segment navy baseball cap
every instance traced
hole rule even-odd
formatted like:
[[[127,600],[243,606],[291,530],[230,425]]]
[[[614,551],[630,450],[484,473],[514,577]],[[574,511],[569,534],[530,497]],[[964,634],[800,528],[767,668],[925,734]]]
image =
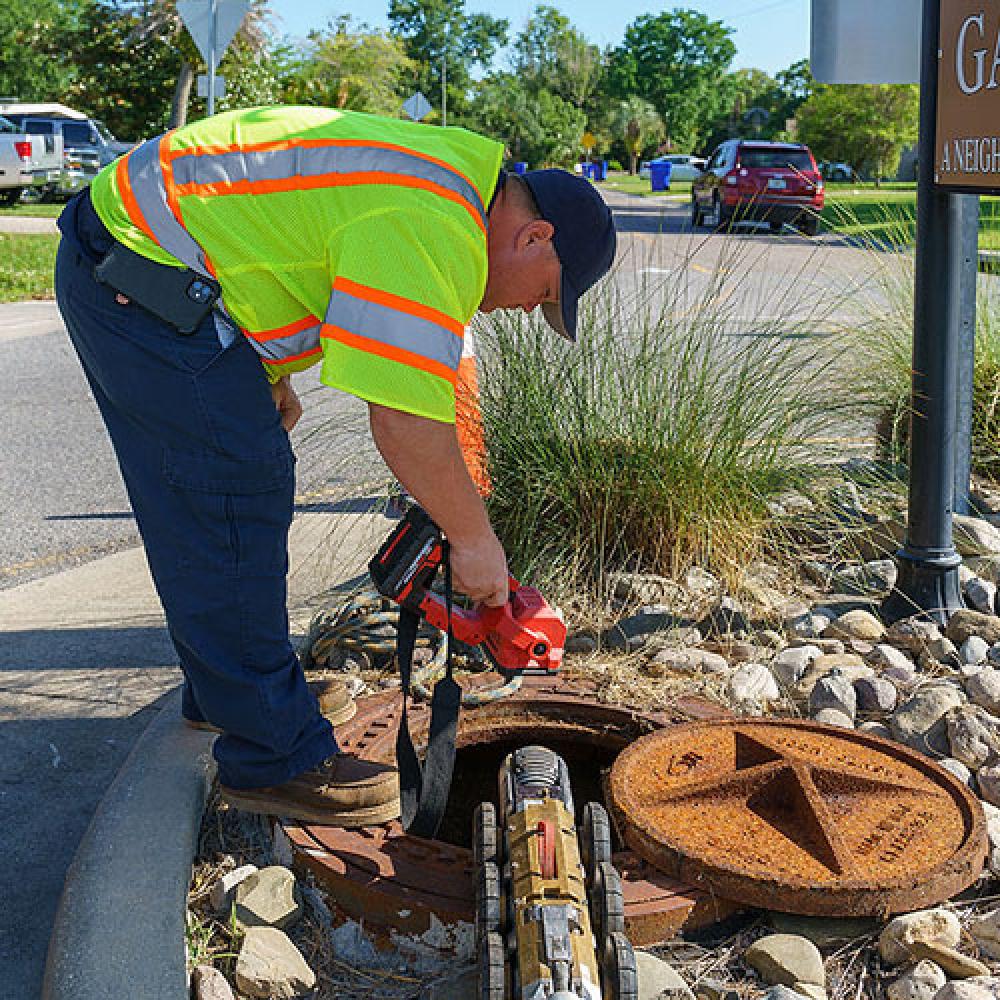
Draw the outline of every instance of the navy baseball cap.
[[[542,217],[554,226],[553,243],[561,265],[561,282],[559,302],[542,303],[543,314],[551,327],[565,338],[576,341],[577,305],[579,297],[610,270],[616,250],[616,234],[611,211],[593,185],[581,177],[560,169],[545,169],[527,172],[521,176],[528,185]]]

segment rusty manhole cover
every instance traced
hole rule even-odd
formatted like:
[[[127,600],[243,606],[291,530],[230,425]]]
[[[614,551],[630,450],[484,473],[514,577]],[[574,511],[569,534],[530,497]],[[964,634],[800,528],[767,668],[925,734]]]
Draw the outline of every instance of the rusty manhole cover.
[[[457,742],[459,753],[455,780],[443,830],[454,839],[471,834],[474,804],[496,795],[496,772],[503,755],[513,746],[540,741],[577,760],[594,782],[592,789],[578,788],[574,775],[574,797],[581,803],[600,793],[599,774],[625,746],[647,733],[690,719],[715,718],[723,714],[718,707],[700,699],[682,699],[673,712],[643,712],[601,704],[592,696],[596,686],[587,678],[527,678],[521,690],[509,698],[462,711]],[[350,915],[406,933],[421,934],[431,926],[431,915],[445,925],[471,925],[474,919],[475,882],[472,853],[467,844],[417,838],[406,834],[397,822],[351,831],[313,824],[283,826],[299,858],[327,886],[335,902]],[[635,944],[654,944],[667,940],[683,927],[704,926],[731,914],[738,908],[704,889],[694,890],[650,866],[630,851],[622,851],[613,858],[623,877],[627,928]],[[356,717],[336,731],[341,747],[372,759],[394,764],[400,693],[388,692],[360,700]],[[418,747],[426,738],[429,708],[419,703],[411,708],[411,730]],[[463,757],[477,759],[481,781],[461,780]],[[463,680],[463,684],[495,686],[499,679],[488,673]]]
[[[756,906],[814,915],[884,915],[930,905],[955,895],[979,877],[987,849],[986,823],[978,801],[955,777],[917,752],[873,736],[806,721],[744,720],[703,722],[660,730],[637,741],[619,755],[610,774],[610,797],[627,845],[656,867],[689,884],[713,889],[720,897]]]

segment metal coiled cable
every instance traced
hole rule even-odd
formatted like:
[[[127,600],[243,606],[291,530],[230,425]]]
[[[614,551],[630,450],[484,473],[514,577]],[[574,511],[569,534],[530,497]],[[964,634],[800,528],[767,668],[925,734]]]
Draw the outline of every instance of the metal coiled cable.
[[[301,659],[305,667],[328,667],[334,650],[341,649],[393,657],[396,652],[396,633],[398,626],[398,606],[372,587],[351,595],[341,606],[315,617],[305,642]],[[416,697],[429,702],[434,684],[444,675],[448,649],[446,634],[422,620],[416,642],[417,648],[430,648],[434,651],[427,662],[414,669],[411,682],[411,692]],[[520,689],[523,681],[519,675],[509,681],[490,689],[463,692],[462,703],[464,707],[474,707],[507,697]],[[457,643],[453,661],[466,670],[490,670],[491,666],[479,648]]]

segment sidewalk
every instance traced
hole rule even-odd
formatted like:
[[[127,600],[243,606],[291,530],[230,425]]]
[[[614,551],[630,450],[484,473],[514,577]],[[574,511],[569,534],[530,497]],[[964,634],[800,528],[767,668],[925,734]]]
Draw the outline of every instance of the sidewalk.
[[[1,215],[0,220],[0,233],[33,234],[58,234],[56,219],[47,217],[15,216]]]
[[[97,805],[133,745],[180,677],[141,549],[131,549],[0,593],[0,854],[5,861],[0,889],[5,904],[0,909],[0,1000],[31,1000],[39,996],[50,930],[66,872]],[[303,632],[318,601],[311,600],[332,584],[359,575],[389,526],[380,515],[336,511],[300,514],[293,524],[290,546],[289,602],[293,632]],[[156,865],[155,844],[150,846],[149,864]]]

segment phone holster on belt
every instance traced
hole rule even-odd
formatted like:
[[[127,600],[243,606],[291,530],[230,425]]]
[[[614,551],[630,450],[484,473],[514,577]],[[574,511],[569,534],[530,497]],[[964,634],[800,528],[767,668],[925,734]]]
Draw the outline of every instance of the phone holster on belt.
[[[95,268],[94,273],[97,280],[125,296],[185,335],[192,335],[220,298],[221,288],[215,280],[186,267],[172,267],[149,259],[116,242],[110,251]]]

